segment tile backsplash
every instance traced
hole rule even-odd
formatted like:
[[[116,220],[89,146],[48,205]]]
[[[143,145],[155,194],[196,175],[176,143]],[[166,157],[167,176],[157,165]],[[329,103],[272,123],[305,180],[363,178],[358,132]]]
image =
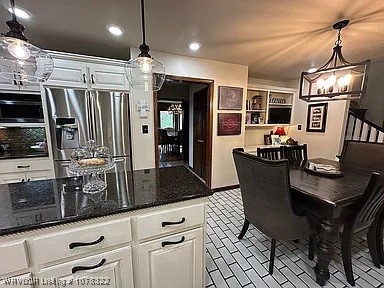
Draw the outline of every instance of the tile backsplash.
[[[0,143],[4,143],[9,144],[8,151],[27,151],[31,149],[30,147],[38,142],[43,142],[46,137],[45,130],[44,128],[24,128],[17,127],[13,128],[8,128],[0,129]]]

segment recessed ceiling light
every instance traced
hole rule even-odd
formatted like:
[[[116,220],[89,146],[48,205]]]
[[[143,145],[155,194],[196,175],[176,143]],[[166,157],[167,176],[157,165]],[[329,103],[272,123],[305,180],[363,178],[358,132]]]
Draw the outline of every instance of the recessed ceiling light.
[[[317,68],[310,68],[310,70],[309,68],[307,72],[312,73],[317,71]]]
[[[188,44],[188,46],[191,50],[195,51],[199,49],[200,49],[201,45],[200,43],[196,42],[192,42]]]
[[[116,25],[108,25],[107,28],[110,33],[116,36],[121,36],[124,32],[122,28]]]
[[[17,17],[24,19],[28,19],[32,17],[32,13],[31,13],[28,11],[20,7],[15,7],[15,13]],[[11,7],[7,7],[9,8],[7,10],[11,13],[13,12]]]

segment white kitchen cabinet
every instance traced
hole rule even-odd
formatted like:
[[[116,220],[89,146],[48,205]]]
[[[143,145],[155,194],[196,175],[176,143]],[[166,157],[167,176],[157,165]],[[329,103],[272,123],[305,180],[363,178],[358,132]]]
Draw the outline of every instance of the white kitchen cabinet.
[[[0,76],[0,90],[9,90],[11,91],[15,90],[19,90],[19,87],[16,81],[9,79],[4,78]]]
[[[89,66],[89,70],[91,85],[91,87],[95,89],[112,89],[114,88],[119,90],[123,90],[128,89],[128,81],[124,73],[124,67],[120,66],[113,66],[97,64],[92,64]]]
[[[52,178],[53,178],[52,171],[53,170],[43,170],[41,171],[37,171],[27,172],[26,175],[26,180],[29,181],[46,180]]]
[[[15,91],[34,92],[39,92],[40,88],[39,83],[29,83],[14,79],[14,80],[4,78],[0,76],[0,90]]]
[[[0,288],[31,288],[35,287],[33,285],[32,274],[30,273],[26,273],[28,274],[24,274],[12,277],[1,279],[0,277]]]
[[[25,181],[42,180],[49,179],[54,177],[51,161],[47,158],[32,158],[20,158],[22,159],[2,160],[0,163],[0,184],[7,184],[21,182]]]
[[[9,184],[22,182],[26,181],[26,177],[25,173],[21,172],[17,173],[1,173],[0,176],[0,184]]]
[[[204,269],[203,260],[205,256],[204,245],[204,232],[203,228],[198,228],[193,230],[144,243],[138,245],[138,278],[141,288],[167,288],[171,287],[186,288],[199,288],[204,287],[203,276]]]
[[[54,58],[54,69],[52,75],[44,85],[55,86],[61,86],[75,88],[93,89],[116,90],[129,90],[129,85],[124,73],[124,68],[121,63],[117,64],[112,62],[109,65],[90,62],[85,62],[66,59],[58,59]]]
[[[87,72],[87,68],[86,64],[82,62],[74,61],[59,59],[54,59],[54,68],[50,78],[46,81],[44,85],[59,86],[65,86],[75,88],[88,88],[88,84],[89,80]]]
[[[78,288],[91,287],[105,287],[128,288],[133,288],[132,252],[130,247],[125,247],[123,248],[114,250],[93,256],[43,269],[39,272],[40,283],[40,287],[52,288],[57,287],[65,287],[64,284],[68,287]],[[46,279],[51,279],[55,277],[56,283],[42,283]]]

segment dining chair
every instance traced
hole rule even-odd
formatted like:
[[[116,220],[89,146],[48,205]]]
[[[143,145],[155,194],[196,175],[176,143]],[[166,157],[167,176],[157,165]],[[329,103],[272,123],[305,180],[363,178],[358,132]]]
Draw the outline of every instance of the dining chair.
[[[263,233],[272,238],[269,268],[269,273],[273,274],[274,259],[275,255],[276,239],[283,240],[292,240],[301,238],[311,234],[311,225],[306,217],[295,214],[291,203],[290,186],[289,169],[288,160],[270,160],[249,154],[243,152],[243,149],[233,149],[233,155],[235,164],[240,185],[245,217],[244,224],[238,238],[242,239],[246,233],[250,223]]]
[[[292,165],[300,165],[304,164],[308,160],[307,145],[308,144],[304,144],[302,145],[298,145],[282,146],[282,154],[283,154],[282,158],[284,159],[288,159],[289,164]]]
[[[364,194],[359,199],[356,204],[352,206],[346,214],[341,217],[346,219],[346,223],[341,228],[341,243],[342,257],[344,268],[348,283],[353,286],[355,286],[355,284],[352,267],[352,259],[351,255],[352,251],[351,247],[352,245],[353,236],[360,236],[366,234],[370,254],[375,267],[380,268],[380,261],[378,253],[378,247],[384,242],[378,243],[378,233],[381,229],[379,221],[377,221],[377,217],[379,217],[384,203],[384,176],[377,172],[373,172]],[[309,247],[314,247],[312,242]],[[381,235],[381,241],[383,241],[382,234]]]
[[[283,158],[283,150],[282,146],[278,146],[280,147],[258,147],[257,150],[257,156],[263,158],[271,160],[278,160]]]
[[[384,171],[384,143],[368,142],[355,141],[351,140],[347,140],[344,144],[341,156],[340,157],[340,162],[349,165],[356,166],[380,172],[380,171]]]

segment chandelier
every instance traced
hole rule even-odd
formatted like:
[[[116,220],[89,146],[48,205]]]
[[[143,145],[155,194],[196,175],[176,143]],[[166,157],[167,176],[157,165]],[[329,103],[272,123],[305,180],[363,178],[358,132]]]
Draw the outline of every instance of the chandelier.
[[[177,102],[173,103],[169,106],[167,110],[169,114],[179,115],[182,114],[182,107],[181,103],[175,103]]]
[[[343,20],[333,24],[333,29],[338,30],[338,35],[331,58],[322,66],[313,72],[303,71],[301,75],[299,98],[308,102],[319,102],[337,100],[343,100],[358,99],[362,97],[366,91],[370,64],[370,60],[366,60],[362,62],[354,63],[348,62],[344,57],[341,50],[342,46],[341,34],[341,30],[349,24],[350,20]]]
[[[126,63],[125,68],[125,73],[131,85],[134,90],[153,91],[157,91],[161,89],[165,79],[165,69],[163,64],[153,59],[149,53],[150,47],[146,44],[145,21],[145,17],[144,0],[141,0],[141,15],[142,35],[142,39],[143,43],[139,46],[140,54],[135,58],[131,59]]]
[[[45,82],[50,76],[54,67],[53,61],[49,54],[43,50],[31,44],[24,34],[25,27],[17,21],[15,13],[15,5],[14,0],[10,0],[10,2],[12,13],[12,20],[7,21],[6,23],[9,28],[8,33],[3,33],[0,39],[0,76],[10,80],[15,83],[32,82]]]

